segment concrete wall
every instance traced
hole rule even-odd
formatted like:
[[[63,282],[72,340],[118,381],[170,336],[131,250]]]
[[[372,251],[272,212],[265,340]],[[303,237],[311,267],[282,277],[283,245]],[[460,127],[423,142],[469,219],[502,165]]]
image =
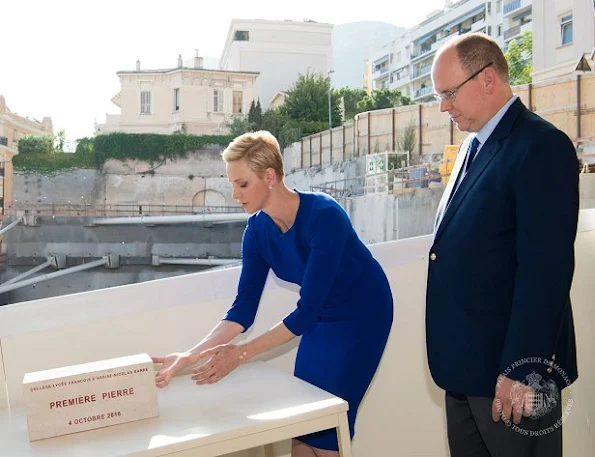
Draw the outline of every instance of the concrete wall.
[[[580,186],[580,208],[583,209],[591,208],[595,208],[595,174],[591,173],[592,174],[581,174],[579,186]]]
[[[461,143],[467,135],[454,127],[447,114],[440,113],[437,101],[361,113],[355,116],[352,127],[345,131],[345,144],[342,139],[343,135],[341,128],[336,128],[332,130],[333,139],[331,148],[330,131],[326,130],[300,139],[302,157],[299,162],[302,167],[325,165],[340,162],[344,156],[349,158],[362,156],[369,153],[398,150],[397,146],[408,128],[414,128],[416,134],[415,145],[411,154],[414,159],[421,154],[442,154],[445,145]],[[513,89],[525,105],[563,131],[575,142],[595,137],[595,73],[585,73],[581,76],[580,87],[581,95],[580,137],[579,134],[577,108],[577,77],[571,76],[549,80],[530,85],[517,86]]]
[[[0,295],[0,304],[12,303],[128,284],[204,270],[202,266],[181,266],[169,265],[151,266],[153,256],[176,258],[235,258],[239,261],[241,254],[241,239],[245,223],[241,222],[215,225],[199,224],[157,225],[153,226],[135,225],[101,226],[92,224],[93,218],[55,216],[57,217],[35,217],[35,225],[18,225],[5,233],[3,243],[6,249],[7,270],[3,271],[0,284],[44,262],[48,256],[61,255],[66,257],[65,267],[77,266],[110,254],[119,256],[120,267],[116,269],[101,267],[71,274],[14,290]],[[48,268],[35,275],[47,274],[57,270]]]
[[[429,234],[433,232],[433,227],[436,211],[443,191],[441,187],[434,189],[409,189],[399,195],[381,194],[344,198],[336,198],[349,215],[358,234],[365,243],[376,243]],[[297,170],[287,175],[286,182],[289,187],[302,190],[341,189],[348,189],[352,186],[357,187],[362,185],[365,163],[364,156],[350,161],[334,165]],[[285,161],[291,160],[287,156],[294,153],[295,149],[288,149],[286,153]]]
[[[43,175],[27,173],[14,173],[14,187],[13,200],[17,208],[21,204],[39,204],[62,203],[96,205],[130,203],[134,204],[173,205],[217,205],[238,206],[231,196],[231,188],[225,172],[225,165],[220,156],[221,147],[213,148],[192,153],[185,159],[156,164],[132,160],[123,161],[111,160],[106,163],[102,170],[86,169],[70,171],[54,175]]]

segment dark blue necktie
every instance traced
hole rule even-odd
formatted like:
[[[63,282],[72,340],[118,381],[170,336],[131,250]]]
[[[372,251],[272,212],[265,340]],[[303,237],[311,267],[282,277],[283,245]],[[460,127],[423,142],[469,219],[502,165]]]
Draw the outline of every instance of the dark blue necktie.
[[[465,170],[464,174],[460,172],[457,178],[457,181],[449,196],[447,203],[447,207],[449,205],[451,200],[458,188],[464,176],[467,172],[469,168],[471,163],[475,157],[477,153],[480,142],[476,137],[474,137],[469,147],[465,166]]]
[[[477,153],[480,142],[477,138],[477,137],[478,136],[474,137],[472,141],[467,155],[468,155],[465,169],[465,173],[467,173],[471,164],[473,161]]]

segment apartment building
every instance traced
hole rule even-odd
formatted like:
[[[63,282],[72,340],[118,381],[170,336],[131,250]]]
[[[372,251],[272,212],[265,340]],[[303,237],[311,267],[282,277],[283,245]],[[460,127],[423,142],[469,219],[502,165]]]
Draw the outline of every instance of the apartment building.
[[[387,88],[400,90],[404,95],[410,97],[414,103],[432,100],[432,84],[430,75],[431,67],[437,49],[449,39],[468,32],[481,32],[493,37],[504,50],[510,41],[520,36],[526,30],[531,30],[531,0],[461,0],[455,3],[447,0],[443,9],[430,13],[426,20],[404,33],[401,37],[376,49],[371,57],[373,87],[377,89]]]
[[[256,82],[256,92],[263,108],[267,109],[278,101],[278,94],[287,91],[295,82],[300,74],[315,73],[326,75],[332,66],[331,36],[333,25],[306,20],[302,22],[296,21],[249,20],[233,19],[230,25],[224,49],[220,61],[220,69],[227,71],[249,71],[258,72],[260,76]]]
[[[112,101],[120,108],[121,115],[107,115],[105,124],[95,124],[95,134],[101,134],[113,132],[170,134],[176,132],[183,132],[199,135],[224,134],[228,132],[227,123],[235,116],[248,113],[251,102],[257,98],[255,84],[259,73],[250,71],[227,71],[203,68],[203,58],[196,55],[193,67],[184,67],[182,56],[178,57],[177,67],[167,69],[147,70],[141,69],[141,62],[137,61],[135,71],[117,71],[121,86],[120,92],[113,97]]]
[[[595,48],[595,3],[591,0],[549,0],[545,1],[536,1],[533,8],[535,27],[533,46],[533,81],[537,81],[574,74],[577,67],[581,68],[579,61],[584,57],[591,71],[595,69],[593,60]]]

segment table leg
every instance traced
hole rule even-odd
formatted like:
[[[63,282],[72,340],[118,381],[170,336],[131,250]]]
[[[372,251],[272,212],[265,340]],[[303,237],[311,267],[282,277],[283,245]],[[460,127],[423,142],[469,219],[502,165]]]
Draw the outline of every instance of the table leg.
[[[268,444],[263,446],[263,457],[274,457],[273,444]]]
[[[336,428],[339,448],[339,457],[352,457],[351,442],[348,422],[346,413],[341,413],[339,416],[339,426]]]

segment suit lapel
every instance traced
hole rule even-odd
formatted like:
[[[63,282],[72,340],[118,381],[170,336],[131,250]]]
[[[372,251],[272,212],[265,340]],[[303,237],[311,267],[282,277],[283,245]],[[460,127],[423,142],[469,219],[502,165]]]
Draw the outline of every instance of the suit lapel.
[[[446,228],[461,204],[465,199],[474,185],[497,154],[501,149],[501,144],[503,139],[509,136],[514,122],[522,110],[527,110],[518,98],[510,107],[480,150],[468,173],[463,179],[451,200],[449,205],[443,209],[443,213],[439,220],[437,220],[438,224],[434,239],[437,240]],[[464,160],[470,139],[468,137],[465,142],[466,150],[461,147],[457,161],[459,164],[459,172]],[[444,194],[439,207],[443,206]],[[445,200],[448,201],[449,191]],[[448,189],[448,185],[445,191],[445,195]],[[462,155],[461,151],[466,151]],[[452,186],[450,190],[452,193]]]

